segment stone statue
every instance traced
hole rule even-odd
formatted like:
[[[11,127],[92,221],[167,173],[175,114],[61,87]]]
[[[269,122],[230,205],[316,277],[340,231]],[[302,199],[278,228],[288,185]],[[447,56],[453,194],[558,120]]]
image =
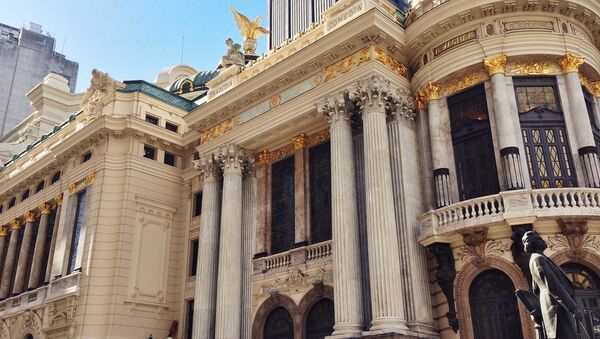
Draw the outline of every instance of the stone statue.
[[[256,42],[258,38],[262,35],[268,34],[270,31],[260,26],[261,16],[259,16],[253,21],[249,20],[246,16],[238,12],[231,6],[231,10],[234,16],[236,23],[241,34],[244,39],[243,46],[245,54],[255,56],[257,46]]]
[[[531,254],[529,265],[532,276],[532,290],[535,295],[539,297],[540,307],[543,323],[544,330],[548,339],[566,339],[575,338],[577,331],[577,327],[575,322],[573,316],[580,322],[582,318],[582,313],[579,308],[574,299],[574,290],[572,285],[565,272],[555,263],[543,253],[547,246],[545,242],[540,235],[533,231],[528,231],[523,236],[522,241],[526,252]]]
[[[244,66],[245,64],[245,60],[244,56],[240,50],[241,46],[233,42],[234,41],[230,38],[225,42],[228,47],[227,53],[222,58],[220,63],[220,67],[226,68],[233,65]]]
[[[117,87],[117,83],[108,74],[95,69],[92,72],[92,76],[89,88],[84,96],[80,105],[81,109],[83,110],[87,121],[91,120],[101,115],[104,106],[103,99],[109,94],[115,91]]]

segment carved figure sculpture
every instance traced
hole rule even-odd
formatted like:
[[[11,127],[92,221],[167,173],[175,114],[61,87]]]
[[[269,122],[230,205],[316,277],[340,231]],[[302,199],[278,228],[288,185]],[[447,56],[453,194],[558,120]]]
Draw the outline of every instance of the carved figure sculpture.
[[[240,51],[241,46],[233,42],[234,41],[230,38],[225,42],[228,47],[227,54],[222,57],[220,65],[221,67],[226,68],[233,65],[244,66],[245,62],[244,55]]]
[[[255,55],[256,49],[257,48],[256,41],[261,35],[269,34],[270,31],[260,26],[260,21],[262,20],[262,16],[258,16],[254,21],[252,21],[242,14],[238,12],[232,7],[230,7],[239,30],[244,39],[243,46],[245,55]]]
[[[101,115],[104,104],[102,102],[103,98],[116,89],[116,83],[108,74],[95,69],[92,72],[92,77],[89,88],[83,98],[80,106],[84,112],[87,120],[91,120]]]
[[[529,265],[532,276],[532,290],[535,295],[539,297],[544,329],[548,339],[565,339],[574,338],[577,332],[573,314],[579,322],[582,318],[582,314],[574,299],[574,290],[572,285],[564,271],[555,263],[542,252],[548,247],[540,235],[533,231],[529,231],[524,234],[522,239],[525,251],[531,254]]]

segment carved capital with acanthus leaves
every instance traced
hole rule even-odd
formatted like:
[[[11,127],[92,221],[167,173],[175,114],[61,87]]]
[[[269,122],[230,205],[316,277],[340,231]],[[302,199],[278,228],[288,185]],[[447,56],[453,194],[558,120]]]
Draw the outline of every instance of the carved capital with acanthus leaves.
[[[427,102],[431,100],[439,100],[440,98],[440,86],[432,82],[430,82],[417,92],[417,98],[421,98],[420,99],[424,105],[425,107],[427,103]]]
[[[392,102],[391,107],[392,115],[397,118],[404,118],[410,120],[414,120],[416,116],[414,112],[414,102],[409,92],[403,89],[399,88],[391,93]]]
[[[221,147],[219,151],[218,158],[221,164],[222,168],[224,172],[233,171],[243,171],[246,165],[248,158],[248,152],[244,149],[234,144],[230,144]]]
[[[364,109],[366,107],[380,106],[382,108],[387,108],[392,90],[390,81],[379,75],[372,75],[358,81],[354,92],[350,92],[350,98],[358,100]]]
[[[205,181],[210,178],[214,179],[218,177],[220,173],[220,166],[219,162],[213,153],[209,153],[201,156],[198,160],[194,161],[194,167],[199,171],[201,175],[203,175]]]
[[[560,65],[564,74],[575,72],[578,72],[580,67],[584,63],[585,59],[581,56],[577,56],[570,53],[568,53],[561,57],[558,61],[559,65]]]
[[[0,227],[0,237],[5,236],[8,234],[8,227],[4,225],[3,225],[1,226]]]
[[[345,92],[340,92],[340,93],[329,95],[324,98],[316,104],[318,112],[326,117],[332,125],[337,123],[341,121],[346,122],[350,121],[350,117],[352,110],[352,104],[348,98],[348,94]]]
[[[16,218],[14,219],[12,219],[9,223],[11,227],[12,230],[19,230],[22,224],[22,221],[20,219]]]
[[[50,214],[52,209],[52,205],[48,203],[43,203],[37,207],[39,208],[41,214]]]
[[[36,217],[36,213],[33,211],[29,211],[23,214],[25,215],[23,216],[26,223],[31,223],[35,222]]]
[[[491,76],[500,73],[504,74],[506,70],[507,59],[507,55],[502,55],[492,58],[484,58],[483,62],[486,69],[490,77]]]

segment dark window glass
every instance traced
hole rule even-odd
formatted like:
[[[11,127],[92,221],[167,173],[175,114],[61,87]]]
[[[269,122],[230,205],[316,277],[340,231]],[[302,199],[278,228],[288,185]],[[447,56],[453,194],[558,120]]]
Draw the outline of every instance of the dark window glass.
[[[199,152],[195,152],[193,155],[193,160],[198,160],[200,159]]]
[[[499,270],[492,269],[480,273],[474,280],[469,289],[469,299],[473,324],[473,329],[476,339],[507,339],[522,338],[521,326],[514,285],[508,276]]]
[[[30,190],[28,188],[22,195],[21,201],[23,201],[29,198],[30,194]]]
[[[155,160],[156,158],[156,149],[147,145],[145,145],[144,148],[144,157],[150,159]]]
[[[87,152],[83,155],[82,159],[82,163],[84,163],[90,160],[92,156],[91,152]]]
[[[53,184],[60,180],[61,174],[60,172],[56,172],[52,177],[51,180],[51,184]]]
[[[294,326],[292,318],[289,312],[283,307],[278,307],[271,312],[267,318],[264,328],[263,339],[294,339]]]
[[[185,339],[192,339],[193,330],[194,308],[194,300],[189,300],[187,301],[186,302],[186,322],[185,335]]]
[[[45,278],[45,274],[47,270],[48,259],[50,251],[51,244],[51,240],[53,235],[54,225],[56,221],[56,214],[57,210],[56,208],[51,211],[49,216],[46,236],[46,240],[43,255],[42,265],[41,272],[41,280],[40,284],[44,282]]]
[[[199,246],[199,239],[196,239],[191,241],[190,248],[190,259],[189,272],[189,276],[195,276],[197,271],[197,265]]]
[[[164,158],[164,164],[170,165],[171,166],[175,166],[176,162],[176,156],[173,154],[166,152],[165,151]]]
[[[41,191],[44,187],[45,186],[45,182],[43,181],[41,181],[36,187],[35,193],[36,191],[36,193]]]
[[[75,216],[72,233],[69,256],[69,260],[68,265],[67,274],[72,273],[75,269],[77,254],[78,247],[80,240],[80,235],[84,219],[85,212],[86,200],[85,190],[84,190],[77,194],[77,200]]]
[[[331,232],[332,215],[331,206],[331,172],[330,143],[326,142],[309,149],[310,208],[311,242],[316,243],[331,240],[332,235]]]
[[[271,254],[281,253],[293,248],[294,244],[295,224],[295,209],[294,174],[295,166],[294,157],[289,157],[272,164],[271,207]]]
[[[553,100],[553,105],[540,104],[540,100],[534,99],[528,101],[539,103],[527,111],[519,110],[519,115],[524,143],[525,152],[532,188],[548,188],[573,187],[578,186],[574,169],[563,115],[554,78],[542,78],[530,77],[528,78],[514,78],[515,89],[518,94],[520,88],[541,87],[552,89],[552,95],[547,95],[547,101]],[[517,93],[518,100],[525,100],[525,98],[520,99]]]
[[[145,121],[154,125],[158,125],[159,123],[159,118],[147,114],[145,117]]]
[[[594,272],[582,265],[569,263],[562,266],[575,289],[575,300],[582,310],[583,314],[583,319],[587,332],[595,339],[600,338],[600,281]],[[581,338],[587,338],[584,334]]]
[[[480,86],[448,98],[448,105],[450,114],[452,138],[459,191],[461,201],[498,193],[499,186],[494,149],[491,132],[484,87]]]
[[[16,198],[13,197],[9,202],[8,208],[10,209],[11,208],[15,206],[16,202]]]
[[[2,204],[0,204],[0,213],[4,212],[3,211],[4,205]]]
[[[593,135],[594,137],[597,150],[600,150],[600,125],[598,121],[598,118],[596,110],[595,100],[592,94],[587,91],[588,90],[583,89],[586,106],[588,114],[592,128]]]
[[[329,336],[333,333],[333,327],[335,323],[334,314],[334,304],[332,300],[328,299],[322,299],[315,303],[309,312],[306,322],[306,339],[323,339]]]
[[[166,121],[165,128],[168,130],[174,132],[178,132],[178,126],[174,124],[167,122]]]
[[[201,215],[202,201],[202,192],[196,192],[194,196],[194,211],[193,216],[196,217]]]

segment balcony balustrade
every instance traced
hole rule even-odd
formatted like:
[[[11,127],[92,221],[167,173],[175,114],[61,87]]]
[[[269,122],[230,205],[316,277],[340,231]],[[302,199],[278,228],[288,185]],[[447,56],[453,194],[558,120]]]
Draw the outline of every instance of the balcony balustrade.
[[[262,274],[286,271],[292,266],[303,265],[309,266],[313,263],[325,260],[330,260],[332,253],[332,246],[331,241],[327,241],[307,246],[298,248],[285,252],[254,260],[254,274]]]

